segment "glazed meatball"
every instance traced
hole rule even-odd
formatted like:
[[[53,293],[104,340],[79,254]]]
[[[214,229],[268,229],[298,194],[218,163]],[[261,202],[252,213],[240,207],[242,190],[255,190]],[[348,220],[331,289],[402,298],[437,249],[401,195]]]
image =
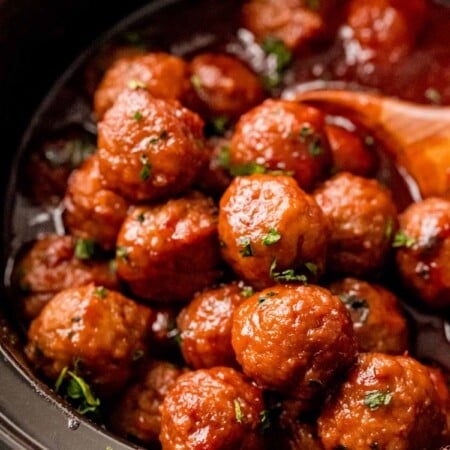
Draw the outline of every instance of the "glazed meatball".
[[[175,385],[166,395],[161,410],[161,431],[160,438],[163,450],[180,450],[197,449],[220,450],[258,450],[262,449],[258,430],[260,415],[264,408],[262,392],[248,381],[238,372],[231,368],[219,367],[208,369],[203,369],[183,375],[176,380]]]
[[[359,349],[363,352],[377,352],[391,354],[402,354],[408,349],[408,325],[405,317],[401,309],[399,300],[392,292],[377,284],[373,284],[354,278],[346,278],[332,283],[329,287],[332,293],[341,299],[350,313]]]
[[[277,285],[254,294],[238,307],[234,314],[232,330],[232,343],[237,359],[246,375],[253,379],[262,388],[283,393],[288,397],[308,400],[320,396],[338,380],[349,368],[355,359],[357,347],[350,317],[343,303],[324,288],[312,285]]]
[[[307,189],[314,185],[323,175],[328,166],[329,154],[323,134],[324,114],[315,108],[289,101],[268,99],[242,116],[238,122],[231,142],[230,157],[230,165],[235,166],[248,166],[255,165],[262,166],[265,170],[285,172],[292,175],[302,189]]]
[[[93,385],[98,392],[111,394],[124,386],[133,371],[133,361],[137,355],[147,352],[147,339],[152,312],[149,308],[138,304],[119,293],[93,284],[66,289],[55,295],[31,324],[28,333],[28,340],[25,351],[27,357],[48,379],[56,379],[64,368],[77,365],[85,379]]]
[[[243,25],[251,31],[256,36],[257,40],[262,41],[267,37],[275,37],[283,41],[286,46],[291,49],[296,50],[302,47],[313,39],[321,35],[324,27],[323,21],[320,15],[308,7],[308,2],[303,0],[249,0],[244,5],[242,11],[242,19]]]
[[[325,407],[318,421],[319,433],[326,450],[334,450],[338,448],[358,449],[367,448],[407,450],[433,450],[437,448],[444,428],[445,420],[438,395],[427,368],[409,356],[394,356],[376,353],[367,353],[360,356],[358,363],[332,400]]]
[[[155,444],[159,442],[159,436],[161,425],[161,420],[160,407],[167,393],[174,385],[177,378],[182,374],[187,373],[185,369],[178,368],[170,363],[162,361],[154,361],[148,364],[139,380],[131,386],[127,388],[119,401],[115,403],[112,410],[110,423],[113,430],[120,435],[126,438],[133,438],[145,444]]]
[[[347,22],[349,26],[349,34],[345,33],[345,38],[357,43],[360,49],[357,55],[362,63],[370,60],[385,64],[394,63],[409,53],[415,43],[418,32],[425,16],[426,0],[411,0],[407,2],[400,0],[350,0],[348,7]],[[353,55],[355,44],[353,43]]]
[[[375,272],[383,266],[389,254],[391,246],[391,240],[397,228],[397,210],[390,192],[374,179],[367,179],[344,172],[331,178],[313,193],[313,197],[322,209],[325,215],[332,222],[332,232],[329,253],[328,268],[330,272],[358,276],[367,275]]]
[[[324,270],[329,232],[329,223],[314,200],[300,189],[294,179],[289,177],[257,174],[251,176],[235,178],[220,200],[219,222],[218,226],[222,255],[241,279],[258,289],[268,287],[278,282],[315,280]]]
[[[135,208],[124,222],[118,237],[116,255],[118,276],[127,282],[133,293],[138,297],[159,302],[177,302],[189,300],[195,292],[217,281],[221,274],[221,262],[219,245],[217,237],[217,208],[211,199],[197,192],[193,192],[184,197],[170,200],[166,203],[152,206],[140,206]]]
[[[224,54],[204,53],[195,57],[190,64],[191,81],[202,104],[202,112],[209,117],[222,116],[233,118],[238,117],[263,100],[263,89],[258,77],[242,62],[234,56]]]
[[[81,286],[92,282],[110,289],[119,289],[120,285],[114,269],[109,261],[96,260],[92,258],[93,242],[75,239],[70,236],[63,236],[52,234],[41,237],[34,241],[19,259],[14,270],[14,284],[19,288],[21,297],[21,313],[27,321],[36,317],[47,302],[57,293],[65,288]]]
[[[192,185],[207,157],[204,147],[203,130],[203,122],[198,115],[180,106],[179,102],[155,99],[145,89],[125,90],[99,124],[98,151],[100,171],[104,179],[105,188],[114,190],[132,200],[155,200],[180,194]]]
[[[369,176],[373,173],[376,166],[376,159],[374,155],[364,144],[361,138],[356,134],[336,125],[326,125],[324,128],[331,152],[333,163],[333,171],[337,172],[346,171],[358,176]]]
[[[117,59],[105,73],[94,95],[94,110],[98,119],[101,120],[108,109],[112,107],[120,93],[129,86],[136,85],[145,89],[154,97],[158,98],[178,100],[182,101],[190,95],[191,90],[188,67],[187,63],[180,58],[163,52],[151,53],[126,56]]]
[[[438,198],[428,198],[420,202],[410,205],[400,216],[400,230],[396,236],[393,244],[396,248],[396,261],[400,275],[404,283],[422,302],[431,307],[450,307],[450,200]]]
[[[85,239],[94,239],[104,250],[110,250],[114,248],[119,230],[126,216],[129,205],[125,199],[111,190],[104,189],[99,168],[98,157],[94,155],[83,163],[81,167],[70,174],[64,200],[64,224],[67,230],[74,236]]]
[[[245,287],[242,283],[234,282],[217,288],[206,290],[200,293],[183,309],[178,317],[177,322],[181,338],[181,348],[184,359],[191,366],[196,369],[218,366],[236,366],[236,358],[231,343],[231,330],[233,314],[237,306],[245,300]]]

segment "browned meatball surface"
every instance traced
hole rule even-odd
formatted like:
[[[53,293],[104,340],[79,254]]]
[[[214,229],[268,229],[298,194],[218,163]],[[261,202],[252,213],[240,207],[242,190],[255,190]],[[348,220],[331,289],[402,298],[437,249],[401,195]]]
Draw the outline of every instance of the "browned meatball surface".
[[[93,239],[105,249],[109,250],[114,248],[119,230],[126,216],[129,205],[125,199],[111,190],[104,189],[97,156],[93,156],[83,163],[79,169],[72,172],[69,178],[64,200],[64,223],[68,231],[74,236],[86,239]]]
[[[323,133],[325,115],[315,108],[289,101],[268,99],[242,116],[238,122],[231,142],[230,157],[230,164],[237,167],[255,164],[269,170],[291,173],[302,189],[308,189],[322,177],[329,161],[329,153]]]
[[[224,367],[216,367],[209,369],[203,369],[183,375],[176,380],[175,385],[166,395],[161,410],[161,431],[160,438],[163,450],[190,450],[194,449],[223,450],[262,450],[258,429],[260,421],[260,415],[264,408],[262,392],[245,379],[243,375],[233,369]]]
[[[363,352],[377,352],[391,354],[402,354],[408,349],[408,325],[397,297],[391,292],[380,285],[353,278],[346,278],[331,284],[329,288],[334,295],[338,296],[345,305],[350,313],[359,348]]]
[[[168,101],[154,98],[143,88],[125,90],[99,124],[98,151],[100,170],[104,178],[105,187],[116,191],[132,200],[154,200],[182,193],[192,185],[201,167],[207,160],[207,153],[204,149],[203,122],[198,115],[184,108],[177,101]]]
[[[155,361],[148,364],[143,371],[143,374],[137,382],[127,388],[117,403],[115,403],[111,412],[110,423],[113,430],[121,436],[129,438],[131,437],[143,443],[150,444],[155,444],[159,442],[159,436],[161,425],[161,420],[160,407],[166,394],[174,385],[177,378],[182,374],[187,373],[185,369],[178,368],[170,363],[162,361]]]
[[[324,25],[323,21],[320,15],[309,7],[310,2],[302,0],[250,0],[245,3],[242,10],[242,19],[243,25],[251,31],[256,37],[260,41],[269,36],[277,37],[282,40],[287,47],[291,49],[296,49],[300,48],[316,37],[320,35],[323,29]]]
[[[347,20],[349,27],[345,34],[354,47],[357,45],[363,50],[358,53],[361,59],[361,63],[374,60],[385,64],[394,63],[403,57],[410,51],[414,44],[425,14],[426,0],[411,0],[407,2],[400,0],[350,0],[348,7],[348,15]]]
[[[163,204],[136,207],[125,220],[118,237],[116,255],[118,276],[127,282],[134,294],[142,298],[162,302],[176,302],[189,300],[195,292],[217,281],[221,273],[220,268],[221,262],[219,245],[217,237],[217,208],[211,199],[197,192],[193,192],[186,196],[178,199],[172,199]]]
[[[219,221],[218,227],[222,253],[224,258],[241,278],[256,288],[261,289],[282,281],[304,281],[318,277],[324,270],[329,231],[329,223],[314,200],[299,188],[292,177],[257,174],[249,176],[235,178],[220,200]]]
[[[83,240],[77,240],[70,236],[52,234],[38,238],[16,263],[14,279],[21,293],[21,310],[26,321],[35,318],[47,302],[58,292],[66,288],[81,286],[92,282],[112,289],[119,289],[119,282],[114,269],[109,261],[98,261],[91,258],[93,249],[92,242]]]
[[[442,198],[429,198],[411,205],[400,215],[400,230],[395,237],[393,245],[397,248],[396,259],[400,275],[404,283],[422,302],[432,307],[450,307],[450,201]]]
[[[211,117],[222,116],[234,118],[239,116],[260,102],[263,98],[263,89],[259,79],[245,64],[235,57],[227,54],[204,53],[195,57],[190,64],[191,81],[207,115]]]
[[[215,288],[203,291],[194,297],[193,301],[186,306],[180,313],[177,319],[177,324],[180,331],[182,353],[185,360],[189,365],[196,369],[218,366],[236,366],[236,358],[231,343],[231,331],[233,314],[237,306],[246,299],[245,295],[246,291],[243,283],[235,282]]]
[[[322,393],[344,374],[354,361],[357,348],[350,317],[343,303],[324,288],[312,285],[277,285],[254,294],[237,308],[234,315],[232,330],[232,343],[237,359],[246,375],[253,379],[263,388],[281,392],[290,397],[309,400]]]
[[[138,304],[117,292],[92,284],[84,286],[66,289],[55,295],[31,324],[28,333],[28,342],[25,348],[26,357],[50,379],[56,379],[63,368],[77,365],[86,379],[101,392],[110,394],[116,390],[122,388],[132,373],[133,361],[138,353],[146,352],[148,334],[152,311],[148,308]]]
[[[374,171],[376,167],[376,157],[365,145],[362,140],[358,135],[339,126],[330,124],[325,126],[324,128],[331,152],[333,161],[333,170],[335,173],[343,171],[347,171],[355,175],[366,176],[370,176]]]
[[[434,450],[438,447],[445,422],[439,398],[427,368],[409,356],[394,356],[375,353],[367,353],[360,356],[358,363],[332,400],[327,404],[318,421],[319,433],[326,450],[333,450],[337,448],[358,449],[368,448],[404,450]]]
[[[180,58],[163,52],[151,53],[126,56],[117,59],[105,73],[94,95],[94,110],[98,119],[102,119],[107,110],[111,108],[121,92],[129,86],[138,85],[149,92],[153,96],[157,98],[170,99],[183,101],[188,96],[191,89],[187,63]]]
[[[344,172],[331,178],[314,192],[313,196],[326,216],[332,222],[332,232],[329,253],[328,268],[331,272],[359,276],[372,273],[380,269],[385,262],[391,248],[391,240],[397,228],[397,211],[390,192],[374,179],[367,179]]]

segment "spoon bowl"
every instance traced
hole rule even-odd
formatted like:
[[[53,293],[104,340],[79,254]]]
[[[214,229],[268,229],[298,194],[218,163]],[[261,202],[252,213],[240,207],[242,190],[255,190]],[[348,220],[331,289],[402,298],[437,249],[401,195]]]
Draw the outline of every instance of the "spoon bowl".
[[[407,171],[417,184],[423,198],[434,196],[450,197],[450,107],[421,105],[393,98],[370,93],[341,90],[313,90],[299,93],[295,96],[295,100],[320,107],[332,113],[345,115],[367,127],[376,137],[384,142],[391,153],[397,165]]]

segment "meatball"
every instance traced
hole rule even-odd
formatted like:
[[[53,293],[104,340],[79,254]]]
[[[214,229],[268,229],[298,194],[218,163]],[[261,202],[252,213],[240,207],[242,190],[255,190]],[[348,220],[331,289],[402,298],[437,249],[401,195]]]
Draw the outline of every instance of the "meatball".
[[[111,189],[132,200],[156,200],[182,193],[193,184],[202,166],[207,160],[207,153],[204,149],[203,122],[198,115],[180,106],[179,102],[154,99],[145,89],[125,90],[99,124],[98,151],[100,171],[104,179],[105,189]]]
[[[315,280],[324,270],[329,232],[329,223],[314,200],[300,189],[294,179],[289,177],[257,174],[251,176],[235,178],[220,200],[219,221],[218,229],[221,242],[222,255],[241,279],[258,289],[268,287],[278,282]]]
[[[234,118],[239,116],[260,102],[263,98],[263,89],[258,77],[242,62],[234,56],[224,54],[204,53],[195,57],[190,64],[191,80],[198,97],[203,105],[202,110],[209,117],[220,116]]]
[[[361,139],[357,134],[339,126],[333,125],[326,125],[324,129],[332,155],[333,163],[333,170],[336,172],[347,171],[355,175],[365,176],[369,176],[373,173],[376,166],[376,160],[374,154],[366,147]]]
[[[65,208],[63,217],[66,228],[72,235],[85,239],[93,239],[106,250],[114,249],[119,230],[126,216],[129,205],[125,199],[111,190],[105,189],[102,184],[99,168],[98,157],[94,155],[83,163],[81,167],[71,173],[63,202]]]
[[[196,369],[218,366],[236,366],[236,359],[231,343],[231,330],[233,314],[237,306],[246,300],[244,283],[234,282],[214,289],[206,290],[198,294],[180,313],[177,320],[177,324],[181,334],[181,348],[184,359],[191,366]]]
[[[407,450],[433,450],[437,448],[445,423],[445,419],[437,393],[427,368],[409,356],[394,356],[376,353],[361,354],[357,364],[332,400],[325,407],[318,421],[319,433],[326,450],[334,450],[338,448],[358,449],[367,448]]]
[[[13,277],[14,283],[20,290],[21,313],[27,321],[36,317],[47,302],[57,293],[65,288],[81,286],[92,282],[110,289],[119,289],[120,285],[114,269],[109,261],[96,260],[92,258],[93,245],[91,241],[74,238],[70,236],[63,236],[51,234],[39,238],[31,244],[30,248],[24,249],[24,253],[17,261]]]
[[[411,205],[400,215],[400,230],[395,237],[394,244],[396,251],[396,260],[399,272],[404,284],[423,302],[430,307],[437,308],[450,306],[450,200],[432,197]]]
[[[315,108],[289,101],[268,99],[241,117],[236,126],[236,130],[231,141],[230,156],[230,166],[244,167],[255,165],[261,166],[267,171],[279,171],[292,174],[302,189],[308,189],[321,178],[328,166],[329,154],[323,132],[324,114]]]
[[[195,292],[216,282],[221,274],[221,262],[219,245],[217,237],[217,208],[211,199],[197,192],[193,192],[179,199],[172,199],[163,204],[136,207],[129,215],[123,224],[118,237],[116,255],[118,275],[122,280],[126,281],[134,294],[141,298],[161,302],[177,302],[189,300]]]
[[[344,37],[352,42],[352,54],[355,55],[355,40],[361,50],[357,54],[361,63],[369,60],[384,64],[395,63],[409,53],[415,43],[417,35],[425,16],[426,0],[411,0],[407,2],[400,0],[350,0],[348,8],[347,22],[350,28],[350,35]]]
[[[238,307],[234,314],[232,329],[232,343],[237,359],[246,375],[255,380],[258,385],[266,389],[280,392],[290,397],[308,400],[319,397],[340,378],[352,364],[355,358],[357,347],[350,317],[343,303],[324,288],[312,285],[277,285],[254,294]]]
[[[133,370],[133,362],[137,355],[147,351],[147,340],[152,312],[149,308],[138,304],[119,293],[93,284],[66,289],[55,295],[31,324],[28,331],[28,341],[25,348],[25,353],[29,360],[49,379],[56,379],[64,367],[71,367],[76,364],[81,373],[99,392],[111,394],[122,388],[128,380]]]
[[[131,386],[127,388],[118,402],[114,404],[111,414],[110,424],[113,431],[126,438],[133,438],[145,444],[155,444],[159,442],[159,436],[161,425],[161,420],[160,407],[167,393],[174,385],[177,378],[182,374],[186,373],[186,369],[181,369],[167,362],[161,361],[154,361],[148,364],[139,380]]]
[[[399,300],[392,292],[377,284],[373,284],[354,278],[346,278],[332,283],[329,287],[332,293],[342,300],[350,313],[353,322],[353,326],[360,351],[365,352],[377,352],[391,354],[403,354],[408,348],[408,325],[405,317],[401,309]]]
[[[163,99],[184,100],[192,94],[189,78],[188,64],[180,58],[163,52],[151,53],[126,56],[117,59],[105,73],[94,95],[94,110],[98,119],[101,120],[106,112],[112,107],[120,93],[128,87],[136,85],[145,89],[154,97]]]
[[[304,46],[313,39],[321,35],[324,28],[324,24],[320,15],[307,6],[308,2],[304,0],[249,0],[244,5],[242,11],[242,19],[243,25],[251,31],[256,36],[257,40],[262,41],[267,37],[275,37],[283,41],[289,49],[296,50]]]
[[[208,369],[201,369],[181,376],[176,380],[175,385],[166,395],[161,410],[161,431],[160,438],[163,450],[207,449],[212,450],[261,450],[261,444],[258,431],[261,414],[264,410],[262,392],[248,381],[238,372],[231,368],[219,367]]]
[[[332,224],[332,231],[329,252],[328,269],[333,273],[359,276],[368,275],[377,271],[384,265],[391,249],[391,240],[397,228],[397,210],[390,192],[374,179],[367,179],[344,172],[336,175],[327,181],[312,194],[314,198]]]

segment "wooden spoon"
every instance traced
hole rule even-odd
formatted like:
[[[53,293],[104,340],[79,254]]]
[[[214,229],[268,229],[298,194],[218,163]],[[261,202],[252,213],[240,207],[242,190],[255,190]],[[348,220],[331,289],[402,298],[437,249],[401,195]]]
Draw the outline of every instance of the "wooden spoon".
[[[322,107],[331,112],[343,115],[361,123],[372,131],[374,135],[383,141],[392,153],[397,166],[404,168],[415,181],[419,187],[422,197],[441,196],[450,197],[450,107],[444,107],[421,105],[371,93],[340,90],[314,90],[295,94],[295,100]]]

